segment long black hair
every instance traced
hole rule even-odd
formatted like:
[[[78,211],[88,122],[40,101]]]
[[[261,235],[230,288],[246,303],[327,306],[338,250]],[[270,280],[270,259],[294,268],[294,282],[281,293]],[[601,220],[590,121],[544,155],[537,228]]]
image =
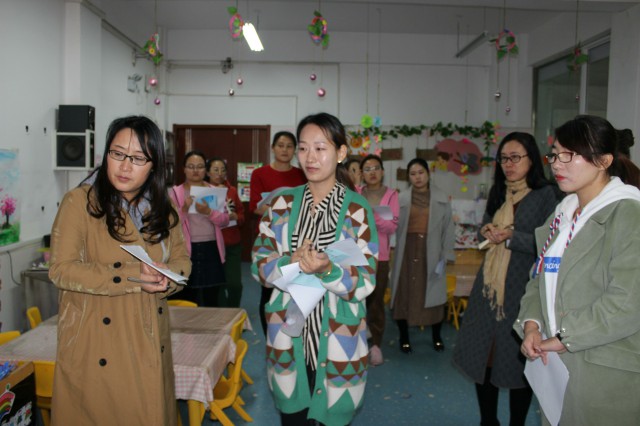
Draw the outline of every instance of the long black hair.
[[[327,113],[317,113],[319,114],[310,115],[302,119],[298,125],[296,135],[298,140],[304,127],[310,124],[314,124],[320,128],[329,141],[333,143],[338,150],[344,144],[348,149],[346,133],[344,127],[337,117]],[[356,190],[346,168],[343,163],[338,163],[336,170],[336,180],[344,185],[353,191]]]
[[[538,146],[534,137],[530,134],[522,132],[512,132],[505,136],[500,143],[497,150],[496,159],[499,159],[505,144],[511,141],[515,141],[524,147],[528,158],[531,162],[531,166],[526,176],[527,186],[533,190],[540,188],[551,183],[546,177],[544,173],[544,168],[540,152]],[[486,208],[487,214],[492,217],[506,200],[506,177],[500,164],[496,161],[493,184],[490,190]]]
[[[119,242],[130,242],[125,238],[132,233],[125,233],[126,212],[122,209],[123,196],[111,183],[108,176],[108,152],[115,137],[121,130],[130,129],[137,136],[144,154],[152,163],[152,168],[148,177],[138,193],[128,204],[137,204],[144,196],[148,198],[150,207],[142,219],[144,225],[140,230],[146,242],[155,244],[167,238],[171,229],[179,223],[179,217],[172,205],[167,193],[165,179],[165,161],[164,146],[161,132],[155,123],[145,116],[129,116],[114,120],[108,128],[106,142],[101,165],[95,174],[95,180],[87,195],[87,210],[95,219],[104,217],[110,236]]]
[[[640,185],[640,169],[629,159],[630,148],[634,143],[633,133],[629,130],[616,130],[609,121],[601,117],[588,115],[578,115],[555,130],[555,137],[559,144],[571,151],[578,153],[588,162],[595,165],[600,165],[601,156],[611,154],[613,158],[612,162],[606,171],[609,176],[618,176],[624,183],[636,186]]]

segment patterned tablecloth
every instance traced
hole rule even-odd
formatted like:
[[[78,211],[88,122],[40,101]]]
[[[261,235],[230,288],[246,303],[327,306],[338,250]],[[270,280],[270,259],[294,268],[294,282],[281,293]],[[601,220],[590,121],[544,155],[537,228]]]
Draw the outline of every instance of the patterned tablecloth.
[[[176,399],[193,400],[206,404],[213,399],[213,388],[224,371],[227,364],[235,359],[235,345],[230,336],[231,325],[245,311],[238,308],[192,308],[170,307],[172,329],[171,332],[176,391]],[[0,361],[13,360],[22,360],[26,361],[41,360],[55,361],[57,345],[57,315],[42,323],[37,327],[23,334],[18,338],[0,346]]]

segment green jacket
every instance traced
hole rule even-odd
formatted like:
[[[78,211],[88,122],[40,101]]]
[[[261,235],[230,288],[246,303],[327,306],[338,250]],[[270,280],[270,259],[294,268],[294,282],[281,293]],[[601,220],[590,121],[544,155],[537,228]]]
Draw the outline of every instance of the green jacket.
[[[524,320],[538,320],[547,336],[554,336],[559,331],[567,351],[560,355],[570,374],[560,423],[568,425],[636,424],[640,418],[640,204],[632,200],[621,200],[606,206],[589,218],[582,229],[574,238],[564,253],[558,274],[555,308],[555,313],[558,330],[549,330],[544,274],[539,275],[528,283],[526,292],[521,301],[521,308],[514,328],[522,338]],[[545,226],[536,229],[538,248],[542,247],[549,234],[552,216]]]

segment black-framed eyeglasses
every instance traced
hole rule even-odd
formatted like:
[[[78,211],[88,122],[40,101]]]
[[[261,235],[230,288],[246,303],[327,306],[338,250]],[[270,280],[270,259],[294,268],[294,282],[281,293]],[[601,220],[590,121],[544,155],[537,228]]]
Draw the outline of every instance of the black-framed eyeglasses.
[[[362,170],[364,173],[380,171],[382,169],[381,166],[372,166],[370,167],[364,167]]]
[[[566,152],[550,153],[546,154],[545,157],[548,163],[551,164],[555,163],[556,159],[560,161],[562,163],[568,163],[572,161],[573,157],[580,154],[574,152],[564,151]]]
[[[108,155],[113,159],[119,161],[123,161],[128,158],[132,164],[139,166],[143,166],[152,160],[144,156],[134,155],[135,156],[126,155],[125,153],[115,150],[109,150]]]
[[[505,164],[509,161],[510,161],[515,164],[516,163],[520,162],[523,157],[527,157],[529,155],[525,154],[524,155],[512,154],[514,155],[506,156],[498,156],[497,161],[501,164]]]
[[[196,165],[190,164],[184,167],[189,170],[203,170],[207,167],[203,164]]]

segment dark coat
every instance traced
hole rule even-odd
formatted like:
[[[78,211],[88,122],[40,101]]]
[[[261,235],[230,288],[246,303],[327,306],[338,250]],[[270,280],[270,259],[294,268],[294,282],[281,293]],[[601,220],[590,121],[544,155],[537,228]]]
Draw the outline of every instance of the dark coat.
[[[561,196],[555,186],[548,185],[527,194],[518,204],[514,218],[514,231],[509,246],[512,251],[506,277],[504,307],[505,319],[496,321],[496,311],[491,309],[489,301],[482,294],[484,285],[483,264],[476,277],[454,351],[453,362],[463,373],[476,383],[483,383],[489,356],[494,342],[495,346],[492,367],[491,383],[496,386],[507,388],[522,388],[527,385],[523,374],[524,366],[524,358],[520,352],[520,340],[512,328],[519,312],[520,300],[524,294],[530,271],[536,257],[535,229],[545,223],[548,216],[552,213]],[[482,225],[488,223],[493,219],[485,212]],[[480,241],[485,239],[479,235]]]

